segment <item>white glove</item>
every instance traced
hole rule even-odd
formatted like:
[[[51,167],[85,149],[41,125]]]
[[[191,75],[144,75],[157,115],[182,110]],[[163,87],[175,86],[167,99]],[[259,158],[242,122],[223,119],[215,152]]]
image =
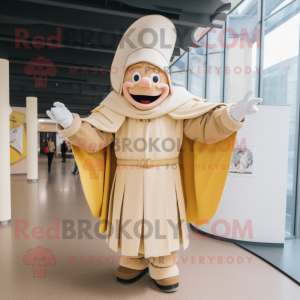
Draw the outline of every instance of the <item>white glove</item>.
[[[233,119],[239,122],[247,115],[253,114],[257,112],[258,110],[257,106],[255,105],[262,102],[262,98],[256,98],[250,99],[253,95],[253,90],[249,90],[246,94],[243,99],[238,102],[231,108],[230,112]]]
[[[9,107],[9,115],[11,115],[12,111],[13,111],[11,107]]]
[[[70,111],[66,108],[64,104],[59,102],[55,102],[53,105],[56,107],[51,108],[51,111],[47,110],[46,112],[49,117],[53,120],[57,122],[65,129],[69,128],[72,125],[73,121],[73,116]]]

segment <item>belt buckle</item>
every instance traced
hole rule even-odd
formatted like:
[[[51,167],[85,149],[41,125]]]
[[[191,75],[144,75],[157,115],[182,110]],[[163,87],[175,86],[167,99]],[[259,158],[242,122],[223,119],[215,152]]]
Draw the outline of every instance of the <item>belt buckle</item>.
[[[146,158],[148,159],[142,158],[144,159],[139,159],[139,168],[143,168],[145,169],[152,168],[153,164],[153,162],[151,158]]]
[[[143,159],[139,159],[139,168],[145,168],[146,163],[144,157]]]
[[[147,158],[146,160],[145,158],[145,168],[152,168],[153,164],[153,162],[151,158]],[[150,162],[149,164],[147,163]]]

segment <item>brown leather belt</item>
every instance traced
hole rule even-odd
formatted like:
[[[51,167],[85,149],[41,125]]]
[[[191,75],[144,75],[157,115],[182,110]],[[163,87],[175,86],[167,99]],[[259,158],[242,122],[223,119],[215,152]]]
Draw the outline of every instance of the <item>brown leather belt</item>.
[[[152,158],[145,158],[137,160],[132,159],[117,159],[117,165],[120,166],[137,166],[141,168],[150,168],[158,166],[162,166],[173,165],[180,163],[179,162],[178,156],[177,158],[170,159],[154,160],[150,159]]]

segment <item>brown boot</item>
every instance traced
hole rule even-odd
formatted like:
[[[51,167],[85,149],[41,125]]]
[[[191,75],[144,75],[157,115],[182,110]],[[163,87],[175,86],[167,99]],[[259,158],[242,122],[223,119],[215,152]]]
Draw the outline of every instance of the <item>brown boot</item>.
[[[160,267],[156,265],[151,262],[150,267],[150,275],[159,289],[164,292],[167,293],[176,292],[179,287],[179,272],[178,267],[176,264],[166,267]]]
[[[176,292],[179,287],[179,276],[177,275],[175,276],[164,279],[158,280],[154,280],[155,283],[158,288],[162,291],[167,293]]]
[[[134,283],[144,276],[149,270],[148,267],[142,270],[137,270],[128,268],[123,266],[119,266],[116,272],[117,280],[119,283],[124,284],[130,284]]]
[[[141,278],[149,271],[148,266],[148,259],[144,258],[144,254],[139,254],[138,256],[134,257],[130,257],[122,256],[120,260],[120,265],[117,270],[116,274],[118,282],[124,284],[131,284],[137,281]]]

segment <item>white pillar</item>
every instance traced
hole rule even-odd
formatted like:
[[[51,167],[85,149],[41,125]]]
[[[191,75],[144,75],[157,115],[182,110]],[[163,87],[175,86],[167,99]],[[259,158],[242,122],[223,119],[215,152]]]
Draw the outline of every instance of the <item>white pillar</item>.
[[[37,97],[26,97],[26,108],[27,130],[27,181],[34,182],[38,180],[38,154],[37,135],[38,129],[37,122],[38,124],[37,105]]]
[[[11,191],[10,168],[10,137],[9,104],[9,61],[4,59],[0,59],[0,139],[1,143],[0,152],[0,225],[5,225],[9,223],[11,219]]]

